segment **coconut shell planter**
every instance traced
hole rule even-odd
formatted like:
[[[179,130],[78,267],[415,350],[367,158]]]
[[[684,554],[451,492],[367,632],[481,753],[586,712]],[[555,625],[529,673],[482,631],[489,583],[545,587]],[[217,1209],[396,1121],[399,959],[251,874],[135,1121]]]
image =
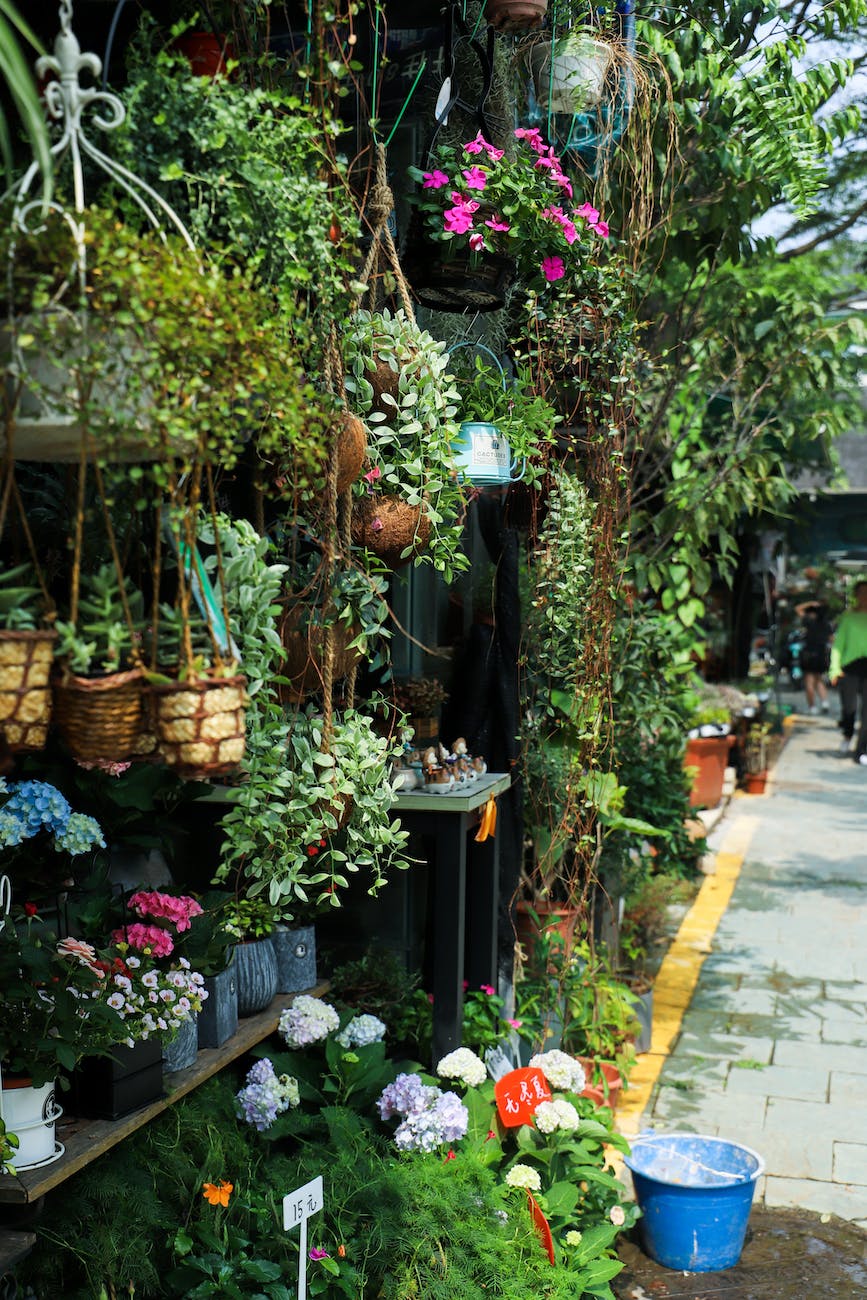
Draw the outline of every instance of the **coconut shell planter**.
[[[285,654],[280,670],[281,677],[288,679],[288,685],[280,688],[281,699],[291,703],[322,686],[325,644],[325,629],[319,625],[309,623],[301,628],[303,613],[302,608],[288,609],[281,620],[280,634]],[[335,679],[346,676],[360,661],[362,656],[360,650],[348,648],[348,644],[357,633],[357,629],[347,627],[342,623],[337,623],[332,630],[333,674]]]
[[[357,501],[354,505],[351,526],[352,542],[373,552],[390,568],[395,569],[405,566],[426,549],[430,538],[431,523],[423,507],[410,505],[397,496],[373,496]]]
[[[522,32],[535,29],[540,25],[548,9],[548,0],[487,0],[485,7],[485,16],[490,24],[497,30],[503,32]]]
[[[138,668],[101,677],[91,678],[65,673],[54,682],[54,722],[75,760],[120,762],[126,760],[136,752],[143,726],[143,675]]]
[[[360,475],[367,449],[367,429],[359,418],[346,411],[341,416],[337,437],[337,491],[339,496],[345,492]]]
[[[14,752],[43,749],[51,718],[52,698],[49,683],[56,633],[46,631],[5,631],[0,634],[0,734],[8,749]]]
[[[232,677],[202,678],[152,686],[154,722],[162,760],[187,779],[204,779],[228,775],[235,771],[245,753],[245,679],[241,674]]]

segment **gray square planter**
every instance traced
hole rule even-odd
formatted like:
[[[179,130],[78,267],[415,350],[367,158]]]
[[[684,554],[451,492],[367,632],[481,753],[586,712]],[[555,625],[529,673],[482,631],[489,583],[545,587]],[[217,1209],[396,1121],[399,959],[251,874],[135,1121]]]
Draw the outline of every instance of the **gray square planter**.
[[[225,970],[216,975],[205,978],[205,987],[209,995],[204,1002],[198,1017],[198,1044],[200,1048],[217,1048],[238,1030],[238,992],[234,958],[235,954]]]
[[[271,939],[277,956],[278,980],[277,991],[282,994],[308,990],[316,984],[316,955],[315,932],[313,925],[294,929],[279,927],[272,932]]]

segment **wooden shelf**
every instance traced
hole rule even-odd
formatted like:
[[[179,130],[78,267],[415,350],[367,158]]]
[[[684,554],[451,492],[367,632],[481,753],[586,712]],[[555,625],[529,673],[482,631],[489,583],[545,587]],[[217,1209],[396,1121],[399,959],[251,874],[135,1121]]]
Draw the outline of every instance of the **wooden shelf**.
[[[0,1277],[13,1267],[28,1255],[36,1242],[36,1235],[30,1232],[0,1229]]]
[[[490,796],[497,796],[510,788],[512,779],[510,774],[484,774],[474,782],[457,784],[446,793],[434,786],[404,792],[398,790],[393,810],[398,814],[410,811],[429,811],[458,813],[474,811],[487,801]]]
[[[0,1176],[0,1203],[25,1203],[34,1201],[88,1165],[274,1032],[281,1014],[294,1000],[295,994],[277,995],[265,1011],[240,1021],[238,1032],[218,1048],[199,1050],[194,1065],[164,1077],[168,1092],[164,1097],[118,1120],[87,1120],[65,1115],[57,1124],[57,1139],[65,1145],[65,1154],[51,1165],[12,1176]],[[311,996],[322,996],[329,988],[328,983],[322,983],[307,991]],[[63,1093],[58,1093],[59,1102],[63,1104]]]

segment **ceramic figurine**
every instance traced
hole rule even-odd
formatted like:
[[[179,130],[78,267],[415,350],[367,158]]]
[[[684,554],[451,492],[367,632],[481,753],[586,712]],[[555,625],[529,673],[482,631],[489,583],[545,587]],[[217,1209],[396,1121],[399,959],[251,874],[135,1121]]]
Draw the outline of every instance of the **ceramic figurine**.
[[[472,759],[472,764],[477,775],[482,775],[486,773],[487,769],[487,764],[483,757],[477,756]]]
[[[444,767],[439,767],[429,772],[429,784],[436,786],[442,792],[452,789],[455,783],[455,779],[451,772]]]

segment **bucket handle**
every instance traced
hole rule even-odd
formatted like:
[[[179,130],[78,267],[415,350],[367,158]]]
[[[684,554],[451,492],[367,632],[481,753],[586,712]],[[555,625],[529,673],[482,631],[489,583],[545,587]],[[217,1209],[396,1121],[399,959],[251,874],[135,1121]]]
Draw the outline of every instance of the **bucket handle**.
[[[448,349],[448,356],[463,348],[473,348],[488,355],[493,361],[500,374],[504,394],[508,391],[507,381],[504,368],[498,356],[486,345],[475,340],[465,340],[454,345]],[[520,464],[520,469],[516,475],[514,472],[518,466],[517,458],[513,458],[509,466],[509,482],[517,482],[522,480],[526,470],[527,461],[524,457]]]

